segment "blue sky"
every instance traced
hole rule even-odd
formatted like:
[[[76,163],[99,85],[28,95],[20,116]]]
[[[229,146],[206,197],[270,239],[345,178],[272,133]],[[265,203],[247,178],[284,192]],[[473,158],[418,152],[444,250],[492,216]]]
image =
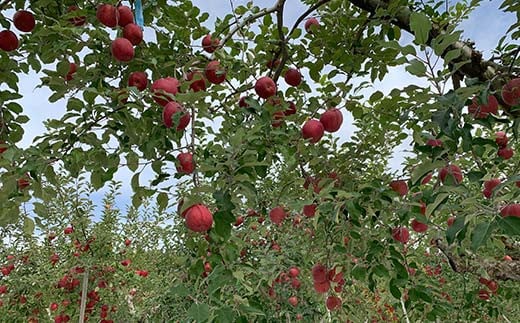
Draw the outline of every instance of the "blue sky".
[[[486,58],[491,56],[491,52],[497,44],[499,38],[513,22],[514,18],[512,14],[504,14],[497,9],[502,1],[483,1],[481,7],[472,13],[469,19],[458,28],[464,31],[463,35],[464,39],[471,39],[476,43],[476,47],[483,52]],[[53,104],[49,103],[44,99],[50,96],[51,92],[44,88],[35,88],[40,82],[38,76],[34,73],[20,76],[20,90],[24,97],[20,102],[31,119],[25,127],[26,134],[20,146],[27,147],[31,143],[34,137],[42,134],[45,130],[43,120],[51,118],[60,118],[65,110],[65,101],[61,100]],[[417,84],[417,80],[404,72],[404,67],[393,68],[383,82],[377,82],[373,87],[385,93],[396,87],[401,87],[411,83]],[[215,18],[223,16],[231,11],[230,1],[226,0],[211,1],[205,0],[192,0],[193,4],[200,8],[202,12],[210,12],[210,18],[207,22],[207,28],[212,29]],[[298,0],[289,0],[290,5],[285,11],[285,24],[291,26],[296,19],[307,8]],[[131,176],[129,170],[123,169],[116,174],[116,179],[123,181],[123,195],[120,199],[118,204],[123,205],[130,201],[131,191],[129,184]],[[409,149],[409,142],[402,144],[397,150],[394,157],[391,161],[392,168],[396,170],[400,169],[405,150]],[[354,131],[351,125],[352,119],[346,114],[343,126],[336,135],[344,140],[348,140]],[[261,1],[253,1],[256,6],[267,7],[274,5],[275,0],[263,0]],[[248,0],[234,0],[234,6],[246,4]],[[150,34],[145,34],[145,41],[152,41]],[[95,199],[101,199],[102,191],[94,195]],[[201,40],[196,40],[197,45]],[[150,179],[151,174],[147,174]]]

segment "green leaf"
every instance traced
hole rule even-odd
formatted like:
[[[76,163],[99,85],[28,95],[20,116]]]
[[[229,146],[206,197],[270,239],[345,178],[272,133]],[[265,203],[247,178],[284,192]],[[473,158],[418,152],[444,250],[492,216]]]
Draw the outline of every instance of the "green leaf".
[[[483,222],[478,224],[473,231],[472,236],[471,250],[476,251],[480,246],[484,244],[491,234],[495,228],[496,227],[492,224],[494,223],[487,222]]]
[[[400,299],[402,294],[401,293],[401,292],[397,286],[397,282],[395,279],[391,279],[389,282],[389,286],[391,294],[397,299]]]
[[[23,232],[27,235],[32,235],[34,231],[35,227],[35,225],[34,221],[30,218],[26,217],[24,220],[23,227]]]
[[[188,312],[188,316],[193,319],[197,322],[204,322],[208,320],[209,318],[209,306],[205,304],[201,303],[202,304],[194,304],[189,308]]]
[[[410,65],[406,66],[405,69],[407,71],[413,75],[421,77],[426,75],[426,68],[425,64],[420,61],[416,59],[414,59],[410,61]]]
[[[164,210],[168,205],[168,197],[167,193],[162,192],[157,195],[157,202],[160,210]]]
[[[429,33],[432,27],[432,24],[429,18],[425,14],[417,12],[413,12],[410,16],[410,27],[415,36],[415,40],[417,44],[421,45],[426,44],[429,37]]]
[[[418,166],[413,170],[411,178],[412,182],[412,186],[416,186],[421,179],[425,176],[432,171],[440,168],[446,165],[447,164],[443,161],[437,161],[433,162],[427,162],[422,164]]]
[[[465,225],[465,217],[460,217],[456,218],[453,224],[448,228],[446,232],[446,236],[448,244],[452,244],[454,241],[456,234],[463,229],[464,229]]]
[[[519,236],[520,234],[520,217],[509,216],[507,217],[499,218],[497,219],[497,223],[500,228],[504,233],[505,234],[511,236]]]
[[[450,194],[448,193],[439,193],[436,197],[434,202],[430,204],[427,205],[425,216],[428,217],[438,208],[440,204],[441,204],[446,200],[447,200]]]

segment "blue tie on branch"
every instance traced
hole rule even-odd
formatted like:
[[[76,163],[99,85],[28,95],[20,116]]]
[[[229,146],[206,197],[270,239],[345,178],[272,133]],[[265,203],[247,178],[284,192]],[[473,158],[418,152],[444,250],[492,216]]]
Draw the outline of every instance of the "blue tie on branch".
[[[140,26],[142,30],[144,27],[144,21],[142,4],[141,0],[136,0],[135,3],[135,10],[136,24]]]

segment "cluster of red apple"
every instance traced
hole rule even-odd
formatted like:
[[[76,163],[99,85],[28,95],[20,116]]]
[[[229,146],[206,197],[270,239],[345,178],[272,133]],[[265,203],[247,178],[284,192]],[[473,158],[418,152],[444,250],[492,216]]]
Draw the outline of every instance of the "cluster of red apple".
[[[499,148],[497,154],[497,155],[505,160],[507,160],[511,158],[514,154],[514,150],[512,148],[508,147],[507,146],[508,142],[508,138],[505,132],[501,131],[497,131],[495,135],[495,140]]]
[[[497,114],[499,105],[498,101],[494,95],[489,95],[487,98],[487,103],[480,103],[478,97],[474,97],[471,103],[468,108],[469,114],[471,114],[474,118],[481,119],[487,118],[490,114]],[[514,107],[520,105],[520,78],[516,78],[511,80],[503,86],[501,94],[503,102],[509,106]]]
[[[489,280],[483,277],[479,277],[479,282],[487,287],[492,293],[493,294],[497,294],[498,289],[499,287],[497,282],[493,280]],[[478,292],[478,297],[482,300],[488,300],[490,297],[488,290],[484,289],[480,289]]]
[[[15,13],[13,17],[13,23],[16,28],[20,31],[25,32],[30,32],[34,29],[36,24],[35,19],[32,13],[24,10],[20,10]],[[9,30],[0,31],[0,49],[6,51],[12,51],[17,49],[19,45],[19,41],[16,35],[13,31]]]
[[[345,279],[343,277],[343,272],[336,272],[336,268],[330,269],[332,270],[327,270],[327,267],[319,263],[313,266],[312,270],[313,282],[314,288],[317,293],[323,294],[328,292],[331,286],[331,282],[334,286],[334,291],[340,294],[345,283]],[[340,298],[334,295],[329,295],[326,300],[326,306],[328,310],[332,311],[341,308],[342,302]]]
[[[292,267],[286,272],[281,272],[276,278],[273,282],[273,284],[269,289],[268,293],[271,298],[276,298],[276,294],[275,287],[278,284],[290,283],[291,287],[296,290],[300,289],[301,283],[298,277],[300,271],[298,267]],[[295,308],[298,304],[298,297],[293,295],[288,298],[288,302]]]

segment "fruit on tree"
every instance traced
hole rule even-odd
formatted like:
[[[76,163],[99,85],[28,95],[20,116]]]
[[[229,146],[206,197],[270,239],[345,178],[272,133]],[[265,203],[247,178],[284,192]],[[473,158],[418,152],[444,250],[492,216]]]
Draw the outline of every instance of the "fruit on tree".
[[[318,20],[315,18],[310,18],[305,22],[304,27],[307,33],[312,33],[314,27],[315,29],[319,28],[320,25]]]
[[[301,84],[302,78],[302,76],[299,70],[293,68],[289,68],[291,69],[288,69],[284,76],[284,78],[287,84],[295,87]]]
[[[507,255],[506,254],[503,258],[504,261],[512,261],[513,260],[511,256]]]
[[[314,281],[313,286],[316,292],[321,294],[326,293],[329,291],[330,287],[330,281],[326,280],[327,281],[320,282]]]
[[[315,119],[311,119],[307,121],[306,121],[302,128],[302,135],[304,139],[311,139],[310,141],[311,143],[315,143],[319,141],[322,137],[324,134],[324,129],[323,124],[319,121]]]
[[[24,32],[31,32],[35,27],[35,19],[32,13],[28,11],[24,10],[19,10],[14,14],[13,18],[13,22],[16,28],[21,31]]]
[[[452,226],[456,219],[456,217],[452,216],[451,216],[447,219],[447,223],[448,227]]]
[[[309,217],[314,217],[316,212],[317,205],[315,204],[311,204],[309,205],[305,205],[303,208],[303,212],[304,216]]]
[[[503,148],[507,146],[508,142],[508,138],[505,132],[503,131],[499,131],[495,133],[495,141],[500,148]]]
[[[507,205],[501,209],[500,213],[502,217],[506,217],[511,216],[516,217],[520,217],[520,204],[511,204]]]
[[[392,189],[393,190],[401,196],[405,196],[408,192],[408,186],[406,181],[402,180],[392,180],[389,185]]]
[[[409,238],[409,232],[407,228],[402,227],[392,228],[392,238],[397,241],[401,243],[405,244],[408,242]]]
[[[86,17],[84,16],[77,16],[69,19],[69,22],[75,26],[81,26],[85,24],[86,22]],[[78,7],[73,5],[74,6],[69,6],[67,10],[68,13],[75,11],[78,11],[79,9]]]
[[[18,38],[17,37],[12,31],[8,30],[4,30],[0,32],[0,49],[1,49],[5,51],[12,51],[18,48],[19,44]]]
[[[221,66],[219,61],[212,61],[207,64],[207,65],[204,71],[207,80],[211,83],[216,84],[220,84],[224,82],[226,78],[226,70]]]
[[[294,307],[296,307],[298,304],[298,298],[296,296],[292,296],[288,298],[288,302]]]
[[[117,9],[119,16],[118,24],[120,27],[124,27],[129,24],[134,22],[134,17],[132,11],[130,7],[123,5],[121,5],[117,7]]]
[[[468,107],[469,113],[478,119],[485,118],[490,114],[497,114],[498,110],[498,101],[493,95],[489,95],[487,99],[487,103],[479,103],[479,99],[475,96],[472,100],[472,104]]]
[[[64,230],[64,234],[67,235],[73,233],[73,231],[74,231],[72,226],[68,226],[70,227],[66,227]]]
[[[271,124],[272,124],[272,126],[276,128],[281,126],[283,122],[285,115],[283,111],[276,111],[273,115],[273,120]]]
[[[113,41],[112,42],[111,47],[111,51],[112,55],[117,61],[124,62],[128,62],[132,60],[134,56],[134,49],[132,44],[128,39],[124,38],[117,38]]]
[[[323,125],[325,131],[330,132],[335,132],[339,130],[343,122],[343,116],[340,110],[336,108],[331,108],[326,111],[321,115],[319,120]]]
[[[170,101],[164,106],[162,116],[164,125],[168,128],[172,128],[174,120],[176,113],[181,115],[178,121],[178,124],[176,130],[179,131],[184,130],[190,122],[191,118],[190,114],[184,110],[182,106],[178,103],[174,101]]]
[[[307,176],[303,185],[304,189],[306,189],[307,190],[312,183],[312,185],[314,193],[319,194],[322,188],[319,184],[321,180],[320,178],[309,176]]]
[[[291,281],[291,287],[295,289],[299,289],[301,286],[301,282],[300,280],[296,278],[292,278]]]
[[[73,79],[73,75],[76,73],[77,69],[77,65],[73,62],[72,62],[70,63],[69,64],[69,69],[67,74],[65,78],[67,81],[71,81]]]
[[[280,59],[271,59],[273,60],[269,60],[266,64],[266,67],[270,69],[272,69],[278,67],[280,65],[281,61]]]
[[[489,199],[492,195],[494,188],[500,184],[501,183],[500,179],[496,178],[491,178],[493,179],[486,180],[484,183],[483,195],[487,198]]]
[[[438,147],[442,146],[443,143],[442,140],[438,139],[431,139],[431,138],[427,140],[426,145],[433,147]]]
[[[147,75],[145,72],[139,71],[134,71],[136,72],[132,72],[129,76],[128,83],[129,86],[133,86],[137,88],[140,92],[146,89],[148,85],[148,80]]]
[[[5,142],[4,141],[0,141],[0,154],[1,154],[7,150],[8,148]]]
[[[125,239],[124,244],[126,245],[124,246],[129,246],[130,245],[132,241],[129,239]]]
[[[314,282],[318,282],[322,283],[323,282],[328,281],[328,273],[327,268],[323,265],[319,263],[316,263],[312,268],[312,274]]]
[[[108,4],[102,4],[97,7],[96,16],[99,22],[108,27],[112,28],[117,26],[119,18],[119,13],[116,7],[112,5]]]
[[[180,83],[177,79],[171,77],[162,78],[157,80],[152,83],[151,89],[153,94],[153,98],[159,105],[165,106],[168,102],[173,101],[172,96],[178,93],[179,89]]]
[[[192,153],[188,152],[184,152],[186,153],[180,153],[177,157],[177,159],[178,163],[176,168],[179,173],[188,174],[190,174],[194,172],[195,166]]]
[[[498,153],[497,151],[498,156],[505,160],[511,159],[514,154],[514,150],[512,148],[508,147],[503,147],[505,148],[499,148]]]
[[[185,217],[186,226],[191,230],[197,232],[203,232],[208,231],[211,227],[213,223],[213,216],[209,209],[205,205],[201,204],[196,204],[188,208],[186,212]]]
[[[298,267],[291,267],[288,272],[291,277],[297,277],[299,275],[300,271]]]
[[[279,206],[274,208],[270,211],[269,216],[271,221],[276,224],[279,225],[282,223],[286,216],[286,213],[283,207],[281,206]]]
[[[450,164],[440,170],[439,175],[440,179],[443,184],[446,184],[450,183],[457,185],[461,183],[463,179],[462,171],[461,170],[458,166],[454,164]]]
[[[267,76],[264,76],[259,78],[256,82],[254,87],[255,91],[260,98],[266,99],[275,95],[277,91],[277,87],[275,83],[271,78]]]
[[[129,23],[124,27],[123,32],[123,37],[127,39],[131,42],[131,44],[136,46],[138,45],[142,42],[143,38],[143,32],[141,28],[141,27],[136,24],[132,23]]]
[[[326,306],[329,311],[332,311],[340,308],[342,303],[340,298],[336,296],[332,295],[329,295],[327,298],[326,302]]]
[[[246,96],[244,96],[239,99],[239,104],[238,102],[239,107],[246,108],[250,107],[249,106],[249,104],[245,101],[249,98]]]
[[[243,216],[240,216],[236,217],[236,219],[234,225],[236,227],[240,226],[244,221],[244,217]]]
[[[30,184],[30,178],[27,174],[23,177],[18,179],[17,181],[17,185],[19,189],[19,190],[23,190],[29,186]]]
[[[194,71],[190,71],[186,76],[187,81],[191,82],[190,85],[190,89],[196,92],[202,91],[206,90],[206,81],[202,73],[200,72]]]
[[[510,106],[516,106],[520,105],[520,78],[516,78],[511,80],[503,86],[502,91],[502,98],[505,103]]]
[[[428,227],[428,225],[424,223],[420,222],[416,219],[413,219],[411,223],[411,226],[414,231],[420,233],[427,231]]]
[[[131,260],[129,259],[125,259],[120,262],[122,266],[128,267],[131,263]]]
[[[489,293],[488,291],[484,289],[480,289],[478,292],[478,297],[482,300],[489,300]]]
[[[209,53],[213,53],[218,47],[220,43],[220,40],[217,38],[212,38],[210,34],[207,34],[202,40],[202,46],[204,50],[205,51]]]
[[[284,111],[284,115],[287,116],[296,114],[297,110],[297,108],[294,102],[289,102],[289,107]]]

